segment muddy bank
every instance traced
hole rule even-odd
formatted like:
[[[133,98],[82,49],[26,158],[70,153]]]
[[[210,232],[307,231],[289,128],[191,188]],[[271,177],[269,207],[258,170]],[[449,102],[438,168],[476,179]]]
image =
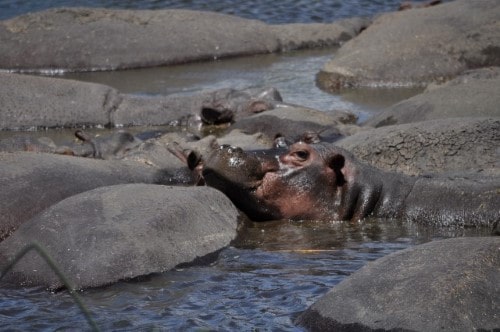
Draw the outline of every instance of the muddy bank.
[[[6,70],[36,72],[79,71],[111,70],[159,66],[245,55],[278,52],[285,50],[322,46],[337,46],[358,34],[370,21],[363,19],[349,19],[329,24],[299,24],[269,25],[262,22],[219,13],[184,10],[120,10],[85,8],[60,8],[24,15],[0,22],[0,68]]]

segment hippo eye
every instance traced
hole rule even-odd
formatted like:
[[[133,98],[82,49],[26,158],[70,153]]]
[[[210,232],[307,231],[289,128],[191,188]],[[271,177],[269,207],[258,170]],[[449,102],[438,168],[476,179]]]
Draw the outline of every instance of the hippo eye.
[[[299,150],[295,152],[294,151],[294,155],[299,159],[302,161],[303,161],[307,160],[309,156],[309,152],[305,150]]]

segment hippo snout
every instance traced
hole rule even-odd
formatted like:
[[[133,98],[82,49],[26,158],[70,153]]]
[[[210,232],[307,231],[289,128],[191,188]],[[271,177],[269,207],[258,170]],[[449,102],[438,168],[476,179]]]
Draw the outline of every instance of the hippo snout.
[[[214,178],[221,178],[235,186],[244,187],[254,187],[257,181],[261,181],[266,173],[279,169],[279,164],[276,155],[263,150],[261,151],[243,151],[241,148],[228,145],[222,145],[215,149],[212,153],[205,161],[203,171],[203,175],[208,184],[212,183]]]

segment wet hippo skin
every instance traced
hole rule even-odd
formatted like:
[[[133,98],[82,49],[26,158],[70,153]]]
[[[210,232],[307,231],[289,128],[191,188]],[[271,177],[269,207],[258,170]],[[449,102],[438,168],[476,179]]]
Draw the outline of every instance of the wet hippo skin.
[[[222,146],[217,149],[203,161],[202,176],[207,184],[224,192],[235,204],[253,220],[293,219],[342,220],[359,220],[368,216],[404,219],[421,223],[442,226],[483,226],[494,227],[500,219],[500,210],[499,179],[474,176],[450,178],[445,176],[427,177],[414,177],[401,174],[382,171],[357,160],[348,152],[331,144],[308,144],[299,141],[290,147],[246,152],[241,149],[229,146]]]

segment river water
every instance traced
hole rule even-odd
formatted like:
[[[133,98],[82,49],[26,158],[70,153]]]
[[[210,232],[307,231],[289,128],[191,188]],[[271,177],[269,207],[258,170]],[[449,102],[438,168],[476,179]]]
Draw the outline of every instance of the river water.
[[[105,331],[174,331],[178,330],[257,331],[302,331],[293,322],[293,318],[342,280],[368,262],[388,254],[418,244],[447,237],[487,235],[479,230],[462,230],[426,228],[396,220],[368,220],[360,223],[324,222],[305,221],[301,222],[279,221],[264,223],[249,223],[230,247],[223,250],[218,259],[209,265],[179,269],[80,293],[84,303],[98,326]],[[335,54],[333,49],[276,54],[178,66],[113,72],[65,74],[61,77],[108,84],[125,93],[156,95],[197,93],[202,90],[229,87],[241,88],[273,85],[278,88],[286,101],[319,109],[327,112],[338,109],[353,111],[362,120],[383,108],[418,92],[414,90],[357,91],[342,95],[330,95],[316,88],[313,75]],[[262,1],[133,1],[100,0],[77,1],[56,0],[46,1],[0,0],[0,19],[53,6],[93,6],[117,8],[185,8],[211,10],[264,20],[270,23],[311,22],[328,22],[344,17],[370,15],[397,8],[399,1]],[[18,288],[0,287],[0,331],[77,331],[90,329],[83,315],[67,292],[52,293],[40,288]]]

